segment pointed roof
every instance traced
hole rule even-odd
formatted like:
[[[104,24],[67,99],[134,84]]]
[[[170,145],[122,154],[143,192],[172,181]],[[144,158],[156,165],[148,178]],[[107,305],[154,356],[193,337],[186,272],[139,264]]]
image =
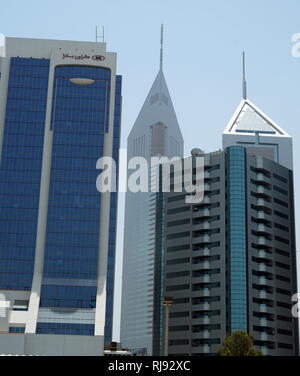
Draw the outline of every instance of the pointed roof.
[[[252,134],[256,134],[269,135],[275,137],[290,137],[288,133],[281,128],[255,105],[248,99],[244,99],[240,104],[237,109],[227,126],[223,134],[239,135]]]
[[[183,154],[183,139],[173,104],[163,72],[163,54],[164,32],[164,28],[161,24],[160,53],[160,60],[159,71],[154,82],[131,131],[128,138],[138,137],[143,134],[149,134],[150,127],[151,127],[157,124],[163,124],[168,130],[168,135],[174,139],[178,144],[181,151]]]
[[[166,127],[171,128],[177,133],[178,133],[182,139],[182,136],[179,125],[175,111],[169,91],[162,69],[160,69],[144,103],[130,134],[138,128],[150,127],[151,126],[158,123],[163,123]]]

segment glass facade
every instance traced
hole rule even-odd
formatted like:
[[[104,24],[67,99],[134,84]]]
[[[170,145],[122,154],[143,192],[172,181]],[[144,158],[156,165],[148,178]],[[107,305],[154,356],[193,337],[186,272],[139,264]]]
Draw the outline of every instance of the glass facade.
[[[39,334],[52,334],[73,335],[81,335],[92,336],[94,333],[94,325],[88,324],[75,324],[53,323],[38,323],[36,333]]]
[[[9,333],[12,334],[21,334],[25,333],[25,327],[9,327]]]
[[[0,171],[0,289],[7,290],[31,290],[34,267],[40,184],[43,149],[44,129],[48,88],[49,60],[28,58],[11,58],[4,131]]]
[[[44,285],[42,288],[40,305],[41,307],[80,308],[95,308],[96,304],[96,287],[82,286],[73,286],[53,285],[55,286]]]
[[[97,191],[96,182],[99,172],[96,168],[97,160],[103,156],[105,136],[109,131],[112,74],[110,69],[106,68],[77,65],[62,65],[54,68],[53,91],[50,128],[53,133],[45,247],[39,316],[36,333],[94,335],[100,234],[101,194]],[[19,58],[11,58],[0,170],[0,290],[31,290],[34,270],[41,176],[44,142],[45,121],[47,105],[50,59]],[[112,193],[110,204],[105,341],[112,341],[112,336],[114,279],[117,209],[117,193]],[[118,170],[120,136],[122,76],[116,76],[116,83],[113,140],[113,154]],[[67,311],[76,315],[68,318]],[[21,330],[12,326],[11,332]]]
[[[247,308],[248,304],[247,283],[247,197],[246,149],[242,147],[233,146],[227,149],[227,178],[228,200],[228,267],[230,288],[228,289],[229,295],[229,300],[230,332],[240,331],[248,331],[248,319]]]
[[[58,66],[55,71],[52,116],[53,141],[50,185],[44,265],[44,282],[42,286],[40,308],[75,308],[95,309],[99,244],[101,194],[96,190],[96,181],[97,177],[96,162],[103,154],[104,138],[109,126],[109,112],[111,81],[111,73],[109,69],[77,66]],[[37,332],[44,332],[50,329],[51,333],[64,334],[82,333],[80,329],[65,324],[58,327],[52,326],[47,323],[39,323]],[[70,80],[79,77],[91,80],[88,85],[80,85]],[[82,332],[90,335],[94,334],[90,328]],[[61,279],[66,280],[65,284],[61,284]],[[76,325],[82,325],[79,321]]]

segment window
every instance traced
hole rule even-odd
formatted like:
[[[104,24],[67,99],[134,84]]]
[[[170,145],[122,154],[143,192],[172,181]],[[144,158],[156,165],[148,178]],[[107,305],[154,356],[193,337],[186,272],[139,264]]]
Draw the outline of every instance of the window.
[[[11,327],[13,326],[9,327],[9,333],[14,334],[21,334],[25,333],[25,327]]]
[[[168,214],[175,214],[182,213],[190,211],[190,206],[185,206],[185,207],[173,209],[169,209],[168,212]]]
[[[290,310],[292,306],[291,305],[291,304],[286,303],[278,301],[276,304],[278,307],[285,308]]]
[[[289,283],[291,282],[291,279],[290,278],[279,275],[276,275],[276,279],[284,282]]]
[[[179,340],[169,340],[169,345],[172,346],[180,346],[187,345],[189,344],[189,340],[181,339]]]
[[[177,272],[167,273],[166,276],[167,279],[178,278],[183,277],[187,277],[191,274],[190,273],[189,271],[179,271],[181,272]]]
[[[277,203],[277,204],[287,208],[289,207],[288,203],[283,201],[276,198],[274,198],[274,202]]]
[[[276,240],[282,243],[286,244],[290,244],[290,241],[287,239],[281,238],[283,237],[275,236],[275,240]]]
[[[283,213],[279,212],[275,210],[274,209],[274,214],[279,217],[283,218],[287,220],[289,219],[289,216]]]
[[[190,315],[190,313],[188,312],[171,312],[169,315],[170,318],[180,318],[189,317]]]
[[[10,70],[8,87],[0,171],[0,222],[0,236],[1,240],[0,251],[0,289],[9,290],[30,290],[33,278],[39,198],[45,121],[47,102],[50,60],[46,59],[14,58],[13,56],[10,60]]]
[[[292,318],[290,317],[279,315],[277,317],[278,320],[286,322],[292,322]]]
[[[168,247],[167,249],[167,252],[174,252],[188,250],[190,249],[190,246],[188,245],[181,245],[179,246]]]
[[[178,233],[172,234],[167,236],[167,239],[171,240],[173,239],[177,239],[181,238],[188,237],[190,236],[190,232],[180,232],[182,233]]]
[[[54,323],[37,323],[37,327],[36,332],[38,334],[48,334],[69,335],[87,335],[91,336],[94,335],[94,325],[88,324],[74,324]]]
[[[290,336],[294,335],[293,334],[293,332],[288,330],[282,329],[278,329],[277,332],[279,334]]]
[[[27,300],[15,300],[13,304],[13,311],[28,311],[29,301]]]
[[[187,290],[191,287],[190,286],[189,284],[185,284],[183,285],[178,285],[172,286],[168,286],[166,289],[167,292],[178,291]]]
[[[170,332],[176,332],[185,331],[189,331],[190,327],[188,325],[186,326],[170,326],[169,329]]]
[[[289,350],[293,350],[293,345],[290,344],[278,343],[278,348],[286,349]]]
[[[292,292],[284,289],[278,288],[276,290],[278,294],[281,294],[287,296],[291,296],[292,294],[290,293]]]
[[[190,262],[190,258],[182,258],[178,259],[170,260],[167,261],[167,265],[172,265],[185,264]]]
[[[274,190],[286,196],[288,196],[288,191],[279,187],[275,185],[273,187]]]
[[[287,184],[288,180],[287,179],[283,177],[278,175],[279,174],[274,173],[273,176],[273,177],[279,181]]]
[[[283,256],[288,257],[289,259],[290,255],[289,252],[287,252],[277,248],[275,248],[275,252],[280,255]]]
[[[274,223],[274,227],[279,229],[285,232],[289,232],[290,231],[288,227],[281,225],[277,223]]]
[[[286,270],[290,270],[290,266],[279,262],[276,262],[275,264],[276,266]]]
[[[188,298],[174,298],[173,301],[174,306],[176,304],[185,304],[190,302],[190,299]]]
[[[169,227],[173,227],[183,225],[188,224],[190,223],[190,219],[185,219],[181,220],[168,222],[167,226]]]

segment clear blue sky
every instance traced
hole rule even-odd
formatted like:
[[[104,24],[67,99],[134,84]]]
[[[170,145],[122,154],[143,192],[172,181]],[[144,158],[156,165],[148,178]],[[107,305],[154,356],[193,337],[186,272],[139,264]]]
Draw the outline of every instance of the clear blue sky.
[[[165,73],[185,141],[186,155],[193,147],[199,147],[207,151],[212,151],[221,147],[221,134],[232,115],[241,98],[241,51],[245,50],[247,54],[247,73],[249,98],[290,134],[294,137],[295,180],[297,205],[296,214],[298,218],[300,199],[300,139],[299,135],[300,103],[300,60],[291,56],[291,36],[300,31],[300,0],[185,0],[91,0],[2,0],[0,10],[0,32],[8,36],[58,39],[95,40],[95,25],[104,25],[109,50],[118,52],[118,71],[124,78],[123,126],[122,145],[126,147],[126,138],[157,72],[159,63],[159,30],[161,22],[165,23]],[[118,339],[118,324],[119,304],[116,304],[116,319],[115,338]],[[121,254],[122,223],[121,219],[118,254]],[[123,217],[123,203],[121,198],[120,212]],[[116,274],[120,275],[120,257]],[[119,279],[115,288],[120,289]]]

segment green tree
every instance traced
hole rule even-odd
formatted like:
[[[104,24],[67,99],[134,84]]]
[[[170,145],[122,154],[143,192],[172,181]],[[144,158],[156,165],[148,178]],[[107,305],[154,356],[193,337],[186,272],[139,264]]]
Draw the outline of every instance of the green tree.
[[[237,331],[230,335],[227,335],[221,347],[218,352],[220,356],[263,356],[263,353],[261,351],[254,348],[254,337],[246,332],[241,331]]]

